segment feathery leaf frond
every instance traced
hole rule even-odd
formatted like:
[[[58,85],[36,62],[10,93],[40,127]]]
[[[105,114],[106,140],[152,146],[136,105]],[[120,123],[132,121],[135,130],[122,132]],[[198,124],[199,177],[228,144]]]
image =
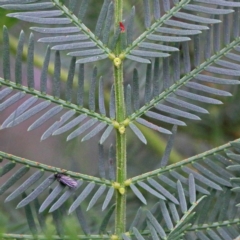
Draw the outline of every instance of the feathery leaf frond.
[[[113,10],[108,10],[108,14],[106,17],[105,13],[109,8],[112,9],[114,5],[109,2],[111,1],[106,1],[99,16],[99,20],[95,28],[99,31],[99,35],[96,31],[95,35],[81,21],[83,18],[87,8],[87,3],[83,2],[81,6],[79,6],[79,13],[75,15],[72,10],[72,6],[66,6],[61,1],[57,0],[52,2],[48,2],[34,1],[38,3],[25,2],[13,4],[10,2],[2,2],[6,4],[0,6],[5,9],[21,11],[8,14],[9,17],[13,17],[27,22],[48,25],[53,25],[50,27],[31,27],[32,30],[42,33],[58,34],[57,36],[51,37],[44,37],[39,39],[39,42],[44,42],[51,43],[51,49],[58,50],[64,50],[79,49],[87,47],[93,48],[90,50],[103,50],[104,53],[93,57],[79,59],[76,63],[84,63],[106,58],[112,51],[104,45],[106,43],[106,39],[99,40],[98,38],[101,33],[101,29],[104,22],[111,24],[111,15],[113,14]],[[103,34],[104,38],[109,35],[110,29],[110,24],[109,26],[105,24],[105,29],[103,29]],[[61,34],[69,34],[68,36],[64,36]],[[71,55],[77,53],[77,52],[69,54]],[[64,42],[70,42],[68,43],[61,44]],[[74,8],[74,13],[77,11]]]
[[[95,109],[95,93],[97,68],[93,69],[93,78],[92,86],[89,95],[89,110],[81,107],[83,103],[82,94],[83,96],[83,82],[84,78],[83,65],[80,65],[79,70],[79,88],[77,102],[80,106],[75,105],[72,104],[73,99],[73,81],[75,70],[75,57],[73,57],[70,65],[67,82],[66,95],[66,100],[57,99],[60,97],[60,81],[61,59],[58,50],[55,55],[53,86],[53,97],[46,95],[46,74],[49,63],[50,54],[49,47],[45,56],[44,65],[41,76],[41,93],[34,89],[33,88],[34,84],[33,67],[32,63],[33,61],[33,48],[32,46],[28,48],[28,68],[27,72],[28,80],[28,88],[22,85],[21,73],[19,73],[17,78],[15,79],[16,83],[2,80],[7,87],[2,90],[0,94],[2,99],[8,96],[0,105],[0,110],[2,111],[16,102],[25,96],[25,92],[34,96],[26,98],[24,102],[5,120],[1,127],[2,128],[11,127],[15,126],[37,114],[37,113],[45,111],[40,118],[33,122],[28,129],[30,131],[44,124],[47,120],[51,119],[65,108],[71,108],[69,112],[63,114],[59,121],[57,121],[44,132],[41,139],[43,140],[50,136],[62,133],[74,127],[86,118],[86,115],[97,117],[97,114],[101,119],[105,119],[104,123],[91,132],[89,136],[93,137],[112,121],[105,116],[106,112],[104,112],[102,91],[99,94],[99,98],[102,97],[100,110],[101,116],[92,111]],[[89,113],[81,115],[70,121],[65,125],[63,124],[79,111],[82,113],[85,112]],[[22,90],[11,96],[12,88]],[[39,102],[36,106],[31,106],[37,103],[38,97],[45,99],[45,101]],[[16,70],[21,68],[18,58],[16,64]],[[22,47],[18,47],[18,54],[20,58],[22,51]],[[51,106],[51,102],[54,103],[60,104],[60,106]],[[20,37],[20,45],[22,45],[22,41],[23,31]],[[90,119],[91,122],[97,122],[97,119]],[[85,140],[91,138],[86,136]],[[9,48],[9,44],[4,47]],[[5,32],[7,35],[7,31],[5,28]],[[67,138],[72,140],[72,137]],[[82,133],[81,131],[78,135]]]
[[[40,227],[44,233],[51,215],[57,236],[51,238],[63,239],[67,238],[64,224],[67,213],[77,212],[69,217],[78,220],[82,234],[73,233],[75,239],[172,239],[234,239],[240,236],[238,226],[239,222],[237,209],[240,205],[240,192],[238,172],[240,168],[240,148],[239,139],[202,153],[179,162],[169,163],[178,126],[186,126],[189,120],[200,120],[203,114],[209,113],[205,106],[222,104],[223,98],[231,96],[231,89],[239,84],[240,41],[239,34],[239,1],[210,0],[167,0],[141,1],[139,6],[124,5],[122,0],[96,2],[96,10],[88,27],[87,13],[94,10],[87,0],[48,0],[0,0],[0,8],[14,11],[7,16],[34,24],[30,29],[38,34],[20,32],[18,40],[14,43],[15,59],[13,64],[13,44],[6,27],[3,28],[2,39],[3,75],[0,79],[0,112],[14,108],[3,121],[1,130],[29,121],[28,131],[45,127],[40,140],[66,133],[68,141],[80,136],[83,142],[99,135],[98,158],[95,162],[99,177],[70,171],[0,152],[2,182],[0,188],[0,195],[8,193],[4,202],[17,201],[17,208],[25,208],[26,222],[32,235],[3,234],[3,238],[21,238],[27,239],[46,238],[39,234]],[[127,145],[128,127],[144,145],[152,140],[141,126],[169,135],[164,151],[159,142],[162,153],[154,170],[127,179],[127,163],[132,160],[127,153]],[[44,58],[40,62],[36,53],[37,47],[35,39],[40,35],[37,42],[47,44]],[[105,211],[104,217],[98,217],[92,221],[87,220],[84,213],[84,206],[88,212]],[[136,206],[136,215],[127,229],[126,219],[132,214]],[[116,150],[110,137],[113,131],[115,134]],[[103,144],[110,142],[110,146],[106,155]],[[141,6],[143,11],[143,20],[138,19]],[[115,210],[115,224],[110,223]],[[69,64],[65,62],[63,55],[68,55]],[[146,30],[136,37],[141,27]],[[35,66],[40,68],[40,73],[36,75]],[[126,205],[130,199],[132,204],[127,210]],[[10,194],[9,189],[20,183]],[[108,57],[110,61],[97,62]],[[140,201],[134,202],[136,196]],[[31,211],[34,204],[35,212]]]

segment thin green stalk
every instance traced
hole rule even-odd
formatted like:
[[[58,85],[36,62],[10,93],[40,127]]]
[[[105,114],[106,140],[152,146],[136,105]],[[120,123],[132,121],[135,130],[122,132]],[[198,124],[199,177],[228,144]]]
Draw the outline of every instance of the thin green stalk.
[[[117,163],[117,182],[122,186],[124,186],[124,183],[127,177],[126,174],[126,134],[120,134],[118,131],[116,135],[117,147],[116,153]],[[118,235],[124,232],[125,232],[126,218],[126,191],[122,194],[121,195],[120,191],[116,191],[116,203],[115,224],[115,233]]]
[[[4,239],[36,239],[36,237],[32,235],[24,234],[2,234],[1,237],[2,235]],[[100,240],[105,239],[109,239],[109,235],[91,235],[85,236],[87,235],[78,235],[78,239],[96,239]],[[67,239],[71,239],[67,236],[61,237],[57,235],[53,235],[51,239],[63,239],[61,238]],[[41,239],[45,240],[50,239],[43,235],[38,235],[37,238],[38,239],[40,240]]]
[[[204,152],[202,153],[186,159],[174,164],[169,165],[163,168],[156,169],[156,170],[139,175],[132,178],[131,179],[131,183],[135,183],[138,181],[143,181],[147,179],[147,178],[154,177],[165,172],[168,172],[177,168],[180,168],[184,166],[185,165],[190,164],[194,162],[202,160],[207,157],[219,153],[219,152],[227,150],[227,149],[232,147],[231,144],[234,143],[239,143],[240,139],[240,138],[237,139],[228,143],[212,149]]]
[[[239,218],[235,218],[235,219],[228,221],[228,220],[221,222],[214,222],[210,224],[194,225],[190,228],[188,228],[184,231],[188,232],[191,232],[204,230],[215,229],[223,227],[228,227],[236,225],[240,223],[240,219]],[[149,230],[144,230],[144,231],[140,233],[144,236],[150,236],[150,234]],[[166,230],[166,233],[169,233],[169,230]],[[133,237],[133,234],[132,235]]]
[[[125,131],[119,131],[121,127],[116,131],[116,180],[121,186],[119,191],[116,191],[116,202],[115,225],[115,234],[119,236],[121,233],[125,232],[126,218],[126,192],[121,192],[120,190],[122,186],[124,191],[124,183],[126,179],[126,135]],[[115,94],[116,116],[116,120],[118,123],[122,122],[125,118],[125,104],[124,100],[123,77],[123,67],[121,63],[119,66],[114,66],[114,78]],[[122,20],[123,0],[115,0],[115,30],[119,29],[119,24]],[[115,54],[118,56],[121,51],[121,41],[118,41],[114,50]]]
[[[31,89],[25,86],[16,84],[16,83],[11,81],[7,81],[4,79],[0,77],[0,87],[1,85],[9,87],[15,90],[19,90],[28,94],[30,94],[39,98],[50,101],[50,102],[55,103],[64,107],[68,109],[75,110],[76,112],[77,113],[82,114],[82,113],[97,119],[101,121],[103,121],[109,124],[109,125],[112,124],[112,120],[109,118],[98,113],[94,112],[91,111],[86,108],[80,107],[77,105],[55,97],[54,96],[42,93],[40,91],[33,89]]]
[[[70,176],[74,178],[81,179],[86,180],[84,181],[94,182],[98,184],[105,184],[109,186],[111,186],[111,182],[108,180],[104,180],[100,178],[94,177],[76,172],[66,170],[66,169],[59,168],[41,163],[29,160],[25,158],[20,157],[0,151],[0,160],[2,159],[6,159],[20,164],[23,165],[35,168],[35,169],[39,169],[43,171],[55,173],[63,173]]]

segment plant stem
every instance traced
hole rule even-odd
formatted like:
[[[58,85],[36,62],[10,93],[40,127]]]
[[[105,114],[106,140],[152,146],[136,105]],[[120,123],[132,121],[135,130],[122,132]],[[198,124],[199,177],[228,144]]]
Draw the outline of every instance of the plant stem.
[[[127,178],[126,173],[126,133],[121,133],[116,129],[116,181],[122,186],[124,186],[124,182]],[[118,67],[114,66],[114,75],[115,97],[116,115],[116,119],[118,123],[122,122],[125,118],[125,104],[124,99],[123,76],[123,66],[121,63]],[[126,193],[122,194],[118,191],[116,191],[116,202],[115,225],[115,234],[119,236],[121,233],[125,232],[126,218]],[[122,20],[123,0],[115,0],[115,32],[119,28],[119,24]],[[121,41],[118,41],[114,50],[117,57],[121,51]]]
[[[30,160],[10,154],[0,151],[0,162],[4,159],[14,162],[19,163],[22,165],[23,165],[35,168],[40,170],[43,171],[54,173],[63,173],[77,179],[82,179],[89,182],[94,182],[98,184],[104,184],[110,187],[111,186],[112,186],[111,182],[108,180],[104,180],[100,178],[94,177],[87,175],[71,171],[66,170],[66,169],[54,167],[55,166],[48,165]]]

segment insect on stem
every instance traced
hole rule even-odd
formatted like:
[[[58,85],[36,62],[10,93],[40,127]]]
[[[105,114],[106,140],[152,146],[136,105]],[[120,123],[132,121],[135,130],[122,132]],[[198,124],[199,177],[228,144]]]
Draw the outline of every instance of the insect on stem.
[[[56,174],[54,174],[54,176],[57,180],[58,181],[64,185],[66,185],[70,187],[70,188],[74,188],[77,187],[77,181],[65,175],[58,173]]]

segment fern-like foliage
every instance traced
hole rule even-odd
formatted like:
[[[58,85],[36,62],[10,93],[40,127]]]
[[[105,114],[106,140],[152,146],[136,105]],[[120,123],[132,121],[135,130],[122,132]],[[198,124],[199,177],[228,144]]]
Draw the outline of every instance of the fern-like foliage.
[[[13,73],[10,64],[11,38],[7,27],[3,26],[3,75],[0,79],[0,112],[17,103],[13,111],[1,124],[1,129],[13,127],[27,120],[31,121],[28,132],[43,125],[47,127],[42,134],[41,140],[68,132],[67,142],[82,135],[81,140],[85,141],[95,137],[99,140],[98,151],[98,176],[93,176],[64,169],[30,160],[1,151],[0,156],[2,163],[0,177],[11,172],[11,176],[0,186],[0,195],[4,194],[17,183],[21,183],[6,198],[4,202],[17,201],[16,208],[24,208],[26,219],[31,235],[4,233],[3,238],[47,238],[47,220],[51,214],[56,233],[50,233],[51,237],[63,239],[67,234],[63,223],[67,215],[73,213],[82,228],[72,239],[165,239],[169,240],[186,239],[233,239],[239,236],[237,208],[240,204],[239,193],[239,179],[240,143],[239,139],[173,164],[169,160],[178,126],[186,126],[186,120],[200,120],[203,114],[207,114],[207,104],[215,105],[222,104],[222,98],[231,96],[231,87],[239,84],[240,68],[239,1],[213,0],[147,0],[139,1],[142,5],[144,30],[138,37],[135,30],[135,19],[141,17],[134,6],[128,7],[125,21],[122,15],[124,0],[104,0],[93,27],[89,27],[86,18],[88,11],[94,8],[94,3],[88,0],[79,1],[75,0],[0,0],[0,7],[14,12],[6,15],[32,24],[30,29],[37,33],[39,43],[47,43],[39,80],[34,75],[36,38],[32,32],[26,41],[26,34],[21,30],[17,43]],[[142,126],[169,135],[165,150],[155,170],[131,178],[127,177],[127,163],[126,138],[129,128],[144,145],[148,139],[143,135]],[[133,198],[137,205],[142,205],[130,217],[130,223],[126,223],[127,211],[126,197]],[[93,208],[106,212],[99,222],[87,217],[82,207],[88,211]],[[116,147],[112,144],[108,147],[108,156],[106,156],[103,145],[111,134],[116,136]],[[67,74],[62,74],[66,55],[69,62]],[[23,56],[26,60],[26,83],[23,77]],[[106,75],[102,67],[104,61],[110,70]],[[52,92],[48,88],[49,76],[52,75]],[[111,74],[113,81],[107,81],[105,76]],[[48,195],[40,195],[48,189]],[[54,120],[54,124],[49,124],[48,120]],[[114,225],[112,220],[113,212],[115,216]],[[37,113],[38,119],[32,120]]]

